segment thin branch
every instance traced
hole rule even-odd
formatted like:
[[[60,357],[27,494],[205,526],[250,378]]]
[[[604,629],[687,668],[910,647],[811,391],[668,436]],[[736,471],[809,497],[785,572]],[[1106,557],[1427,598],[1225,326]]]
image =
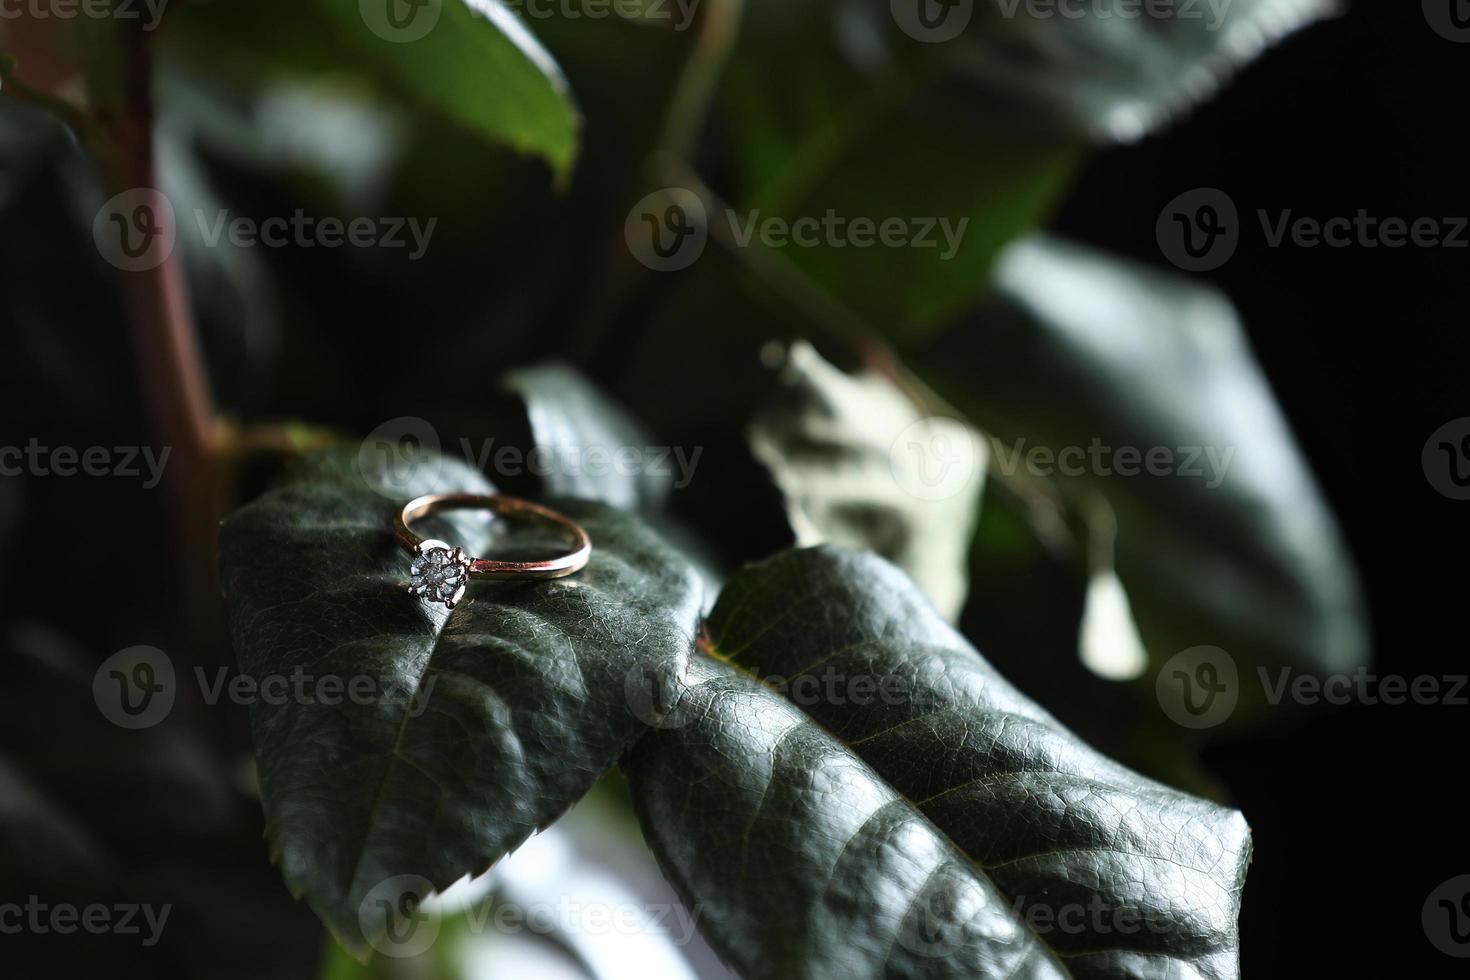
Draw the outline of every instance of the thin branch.
[[[155,437],[172,450],[164,481],[169,493],[185,631],[200,651],[227,656],[215,561],[219,522],[229,502],[234,473],[232,461],[224,458],[228,427],[217,413],[199,346],[179,253],[172,252],[156,267],[120,272],[147,407]],[[83,134],[109,198],[130,191],[160,192],[153,142],[154,122],[150,36],[130,20],[107,16],[90,20],[80,28],[90,121]],[[174,235],[167,209],[154,208],[153,222],[163,234]]]
[[[649,183],[656,179],[652,162],[664,155],[689,163],[696,151],[698,139],[704,128],[721,75],[738,38],[745,0],[707,0],[696,7],[691,29],[695,38],[682,68],[671,86],[672,95],[660,125],[627,197],[630,204],[654,189]],[[606,335],[649,272],[632,258],[620,227],[609,237],[597,275],[596,300],[588,304],[580,322],[567,339],[565,352],[575,360],[590,361],[598,351]]]
[[[121,272],[151,417],[157,434],[181,456],[186,472],[206,466],[217,445],[219,424],[198,341],[179,256],[175,251],[155,268]],[[84,62],[93,122],[87,129],[87,141],[109,196],[135,190],[160,191],[153,148],[152,74],[148,35],[128,21],[106,17],[86,31],[87,52]],[[172,218],[164,212],[153,216],[161,229]]]
[[[863,366],[891,380],[922,410],[932,414],[931,405],[938,398],[902,367],[897,356],[876,329],[821,287],[781,254],[754,242],[740,243],[726,223],[710,220],[709,225],[710,236],[759,280],[789,304],[833,342],[855,356]],[[729,205],[682,161],[671,157],[659,157],[653,167],[666,181],[686,188],[698,195],[710,215],[729,211]]]
[[[709,114],[710,107],[720,79],[738,37],[745,0],[707,0],[696,11],[696,40],[682,72],[674,85],[672,100],[667,112],[658,145],[659,152],[687,162],[692,161],[695,146]]]

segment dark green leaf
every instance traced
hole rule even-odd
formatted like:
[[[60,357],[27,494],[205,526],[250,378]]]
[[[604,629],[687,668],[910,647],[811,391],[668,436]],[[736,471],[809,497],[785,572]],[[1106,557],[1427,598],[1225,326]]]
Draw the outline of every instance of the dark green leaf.
[[[500,0],[432,0],[413,4],[392,0],[364,3],[354,0],[304,0],[271,8],[249,3],[192,4],[171,15],[166,30],[171,55],[212,75],[232,72],[258,87],[268,80],[285,79],[332,85],[392,104],[410,114],[424,112],[440,116],[490,141],[545,159],[557,174],[568,174],[575,156],[578,117],[559,67]]]
[[[627,765],[647,838],[686,900],[702,907],[705,933],[737,970],[750,977],[986,976],[1105,978],[1195,976],[1221,980],[1238,976],[1236,919],[1251,841],[1243,816],[1144,779],[1088,749],[1004,681],[933,609],[901,572],[874,556],[824,547],[787,553],[734,575],[709,619],[707,650],[722,660],[695,659],[679,707],[631,752]]]
[[[657,509],[663,505],[674,488],[676,460],[671,455],[656,461],[648,458],[656,442],[641,424],[579,372],[563,364],[545,363],[513,370],[502,377],[501,384],[523,400],[536,446],[547,470],[542,480],[546,494],[600,501],[623,510]]]
[[[705,540],[682,521],[664,511],[673,491],[686,489],[696,475],[705,451],[703,446],[673,445],[658,441],[643,425],[579,371],[563,363],[546,362],[513,370],[501,378],[501,384],[521,402],[531,434],[525,457],[533,461],[539,494],[594,500],[637,513],[684,554],[702,579],[707,602],[712,604],[723,580],[723,563]]]
[[[484,478],[460,464],[432,457],[410,476],[340,451],[310,458],[280,487],[228,519],[222,533],[222,578],[241,669],[256,679],[275,675],[377,679],[375,703],[255,703],[251,716],[270,835],[288,884],[306,897],[347,946],[361,953],[376,937],[360,931],[358,908],[372,888],[390,877],[413,873],[442,889],[465,874],[479,872],[578,800],[644,728],[627,687],[652,676],[675,677],[689,653],[702,599],[699,581],[680,555],[631,515],[581,501],[556,504],[588,530],[594,549],[590,566],[573,578],[541,583],[475,583],[452,615],[405,593],[408,561],[390,531],[394,507],[417,493],[453,490],[487,492]],[[481,554],[489,536],[480,514],[459,514],[451,540]]]
[[[1298,665],[1324,671],[1350,670],[1365,657],[1366,639],[1356,577],[1333,519],[1248,346],[1236,314],[1223,297],[1181,276],[1147,269],[1044,237],[1017,244],[998,265],[996,298],[976,311],[968,324],[914,358],[928,376],[998,440],[991,457],[1001,472],[1039,473],[1067,487],[1100,491],[1117,515],[1116,569],[1127,586],[1144,642],[1156,663],[1185,648],[1206,642],[1259,663]],[[1152,476],[1141,458],[1129,464],[1122,451],[1147,452],[1167,449],[1170,461]],[[1070,446],[1081,450],[1065,461],[1076,476],[1062,471],[1060,453]]]

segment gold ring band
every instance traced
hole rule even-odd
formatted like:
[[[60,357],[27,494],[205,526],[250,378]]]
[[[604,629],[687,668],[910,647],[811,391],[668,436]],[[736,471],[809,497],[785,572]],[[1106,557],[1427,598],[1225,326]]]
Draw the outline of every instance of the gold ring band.
[[[573,574],[586,566],[591,556],[591,539],[582,527],[563,514],[542,505],[509,496],[460,493],[427,494],[407,502],[395,517],[394,530],[399,542],[414,554],[409,591],[431,602],[438,601],[452,609],[462,596],[468,578],[495,580],[541,580],[558,578]],[[411,530],[411,523],[432,515],[453,510],[488,510],[507,518],[524,520],[553,527],[567,538],[571,551],[547,560],[523,562],[503,561],[479,558],[464,554],[463,549],[435,539],[425,539]]]

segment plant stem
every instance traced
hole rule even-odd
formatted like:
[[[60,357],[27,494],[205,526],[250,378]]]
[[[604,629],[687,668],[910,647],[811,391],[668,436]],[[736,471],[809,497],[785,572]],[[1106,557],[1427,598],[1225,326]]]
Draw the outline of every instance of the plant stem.
[[[672,94],[656,136],[634,178],[626,200],[630,207],[654,188],[659,178],[657,161],[668,156],[690,167],[721,75],[737,39],[745,0],[707,0],[696,7],[691,29],[695,37],[687,57],[671,88]],[[620,225],[613,230],[594,275],[599,284],[581,322],[567,339],[567,352],[575,361],[593,361],[606,336],[649,271],[632,257]]]
[[[735,240],[730,228],[722,222],[710,221],[710,235],[754,276],[789,304],[833,343],[854,356],[865,368],[886,377],[902,390],[918,408],[932,414],[937,410],[938,398],[903,368],[896,354],[876,330],[811,279],[782,255],[752,242],[743,245]],[[728,205],[694,171],[674,158],[659,160],[659,170],[671,182],[687,188],[700,197],[709,215],[729,211]]]
[[[145,393],[157,434],[193,465],[205,465],[217,442],[218,423],[183,279],[180,257],[174,252],[155,268],[121,272],[137,348]],[[125,19],[103,18],[95,30],[85,65],[94,122],[89,143],[108,196],[136,189],[159,190],[153,146],[154,117],[149,36]],[[168,215],[155,215],[160,223],[170,219]]]
[[[675,85],[659,142],[658,152],[691,163],[696,144],[705,123],[721,75],[737,40],[745,0],[707,0],[697,10],[696,38],[689,57]]]
[[[171,253],[157,267],[119,273],[130,320],[143,391],[154,434],[171,451],[165,482],[172,504],[175,543],[189,633],[203,650],[217,650],[221,624],[214,558],[218,524],[226,504],[228,471],[220,452],[227,429],[215,411],[178,253]],[[90,124],[81,134],[94,159],[108,197],[132,190],[160,191],[153,145],[154,113],[149,35],[127,18],[107,17],[94,19],[83,28],[83,60],[89,98]],[[160,227],[173,219],[168,213],[153,215]]]

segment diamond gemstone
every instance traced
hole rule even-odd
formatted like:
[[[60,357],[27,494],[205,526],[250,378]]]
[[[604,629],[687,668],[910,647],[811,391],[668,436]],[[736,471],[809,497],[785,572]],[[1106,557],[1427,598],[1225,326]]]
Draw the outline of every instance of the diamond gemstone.
[[[441,548],[431,548],[423,551],[414,557],[411,566],[411,587],[426,600],[447,603],[455,599],[456,593],[466,584],[466,569],[461,563],[455,560],[449,550]]]

